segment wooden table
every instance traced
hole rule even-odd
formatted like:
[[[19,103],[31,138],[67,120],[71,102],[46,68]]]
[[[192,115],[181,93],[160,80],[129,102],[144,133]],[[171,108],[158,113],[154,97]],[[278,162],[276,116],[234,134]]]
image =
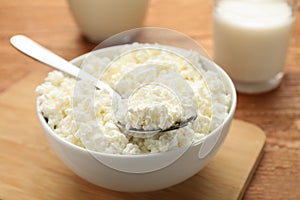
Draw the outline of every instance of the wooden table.
[[[238,103],[235,118],[245,120],[260,126],[265,132],[267,136],[267,142],[264,156],[245,195],[245,199],[300,199],[300,79],[300,18],[295,23],[291,44],[288,53],[286,67],[286,74],[280,87],[274,91],[266,94],[254,96],[238,95]],[[67,5],[67,1],[55,0],[26,0],[20,1],[0,0],[0,92],[4,92],[8,88],[28,74],[33,71],[48,71],[49,69],[34,61],[26,58],[10,46],[9,39],[14,34],[22,33],[31,37],[67,59],[71,59],[92,49],[96,45],[87,42],[81,35],[79,30],[76,26]],[[173,29],[188,35],[203,45],[212,56],[212,40],[211,1],[203,0],[166,0],[162,1],[156,0],[151,0],[145,25],[163,27]],[[300,13],[298,9],[298,19]]]

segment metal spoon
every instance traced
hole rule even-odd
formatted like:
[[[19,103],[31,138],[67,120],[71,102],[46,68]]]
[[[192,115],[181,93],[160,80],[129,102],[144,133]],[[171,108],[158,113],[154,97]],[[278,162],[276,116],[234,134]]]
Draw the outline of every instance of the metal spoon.
[[[145,130],[141,131],[141,129],[130,128],[129,130],[124,127],[126,126],[122,124],[118,121],[116,124],[121,130],[129,135],[136,137],[143,138],[148,138],[156,135],[156,134],[165,132],[180,129],[178,128],[182,128],[186,126],[197,118],[197,116],[193,116],[182,122],[176,122],[171,126],[169,128],[163,129],[149,130]]]
[[[16,35],[11,37],[10,41],[13,46],[20,51],[26,55],[51,67],[61,71],[66,72],[65,73],[83,80],[90,81],[96,88],[103,89],[109,92],[110,96],[115,95],[119,99],[121,99],[121,95],[110,87],[110,86],[103,82],[97,79],[93,76],[85,72],[76,66],[59,56],[27,37],[22,35]],[[197,116],[193,116],[186,120],[186,121],[174,123],[172,126],[164,130],[160,129],[153,130],[133,129],[126,129],[125,125],[118,121],[115,124],[124,132],[129,135],[142,138],[151,137],[159,133],[178,129],[187,126],[190,122],[195,120]]]

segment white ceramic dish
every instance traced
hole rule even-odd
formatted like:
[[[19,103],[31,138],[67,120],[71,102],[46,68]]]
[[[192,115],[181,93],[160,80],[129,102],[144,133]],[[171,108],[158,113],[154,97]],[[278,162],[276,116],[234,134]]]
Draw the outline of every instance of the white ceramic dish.
[[[119,166],[123,166],[128,168],[136,166],[148,166],[152,163],[159,162],[167,160],[175,154],[178,150],[161,153],[138,155],[118,155],[95,152],[85,149],[68,142],[56,134],[49,126],[40,112],[37,103],[37,112],[38,118],[42,126],[50,144],[57,155],[75,174],[88,181],[102,187],[113,190],[131,192],[136,192],[151,191],[166,188],[179,183],[189,178],[199,172],[211,159],[214,156],[227,135],[236,107],[236,92],[233,83],[227,74],[219,67],[214,63],[206,58],[202,58],[208,69],[217,69],[223,79],[224,85],[231,96],[231,106],[228,115],[222,125],[198,142],[191,145],[183,154],[183,155],[167,166],[151,172],[143,171],[136,173],[127,172],[114,169],[102,163],[98,160],[105,160],[113,163]],[[117,47],[111,47],[103,49],[97,50],[97,54],[103,56],[111,56]],[[84,55],[71,60],[76,65],[80,65],[86,55]]]

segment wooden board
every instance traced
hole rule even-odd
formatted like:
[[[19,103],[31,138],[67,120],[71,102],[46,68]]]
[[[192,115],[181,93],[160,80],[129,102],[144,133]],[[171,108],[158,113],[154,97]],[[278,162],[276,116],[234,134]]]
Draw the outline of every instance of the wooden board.
[[[40,84],[45,76],[45,72],[32,72],[2,93],[0,96],[0,200],[13,199],[28,199],[32,200],[37,199],[104,199],[108,200],[127,199],[237,199],[241,199],[248,184],[262,155],[262,151],[265,141],[265,135],[261,129],[251,124],[238,120],[234,120],[229,134],[217,155],[214,158],[203,170],[188,180],[170,188],[154,192],[144,193],[124,193],[107,190],[84,181],[69,170],[56,156],[48,144],[37,119],[35,111],[35,95],[34,91],[37,85]]]

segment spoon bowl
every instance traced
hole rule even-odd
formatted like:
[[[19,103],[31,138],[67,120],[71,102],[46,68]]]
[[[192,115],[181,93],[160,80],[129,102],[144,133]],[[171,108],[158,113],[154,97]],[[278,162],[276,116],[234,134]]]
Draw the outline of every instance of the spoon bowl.
[[[152,137],[159,133],[176,130],[180,128],[182,128],[188,125],[197,118],[197,116],[193,116],[184,121],[179,122],[175,122],[171,127],[164,129],[148,130],[138,129],[132,128],[126,129],[126,125],[121,123],[120,121],[117,121],[116,124],[122,131],[129,135],[140,138],[147,138]]]

